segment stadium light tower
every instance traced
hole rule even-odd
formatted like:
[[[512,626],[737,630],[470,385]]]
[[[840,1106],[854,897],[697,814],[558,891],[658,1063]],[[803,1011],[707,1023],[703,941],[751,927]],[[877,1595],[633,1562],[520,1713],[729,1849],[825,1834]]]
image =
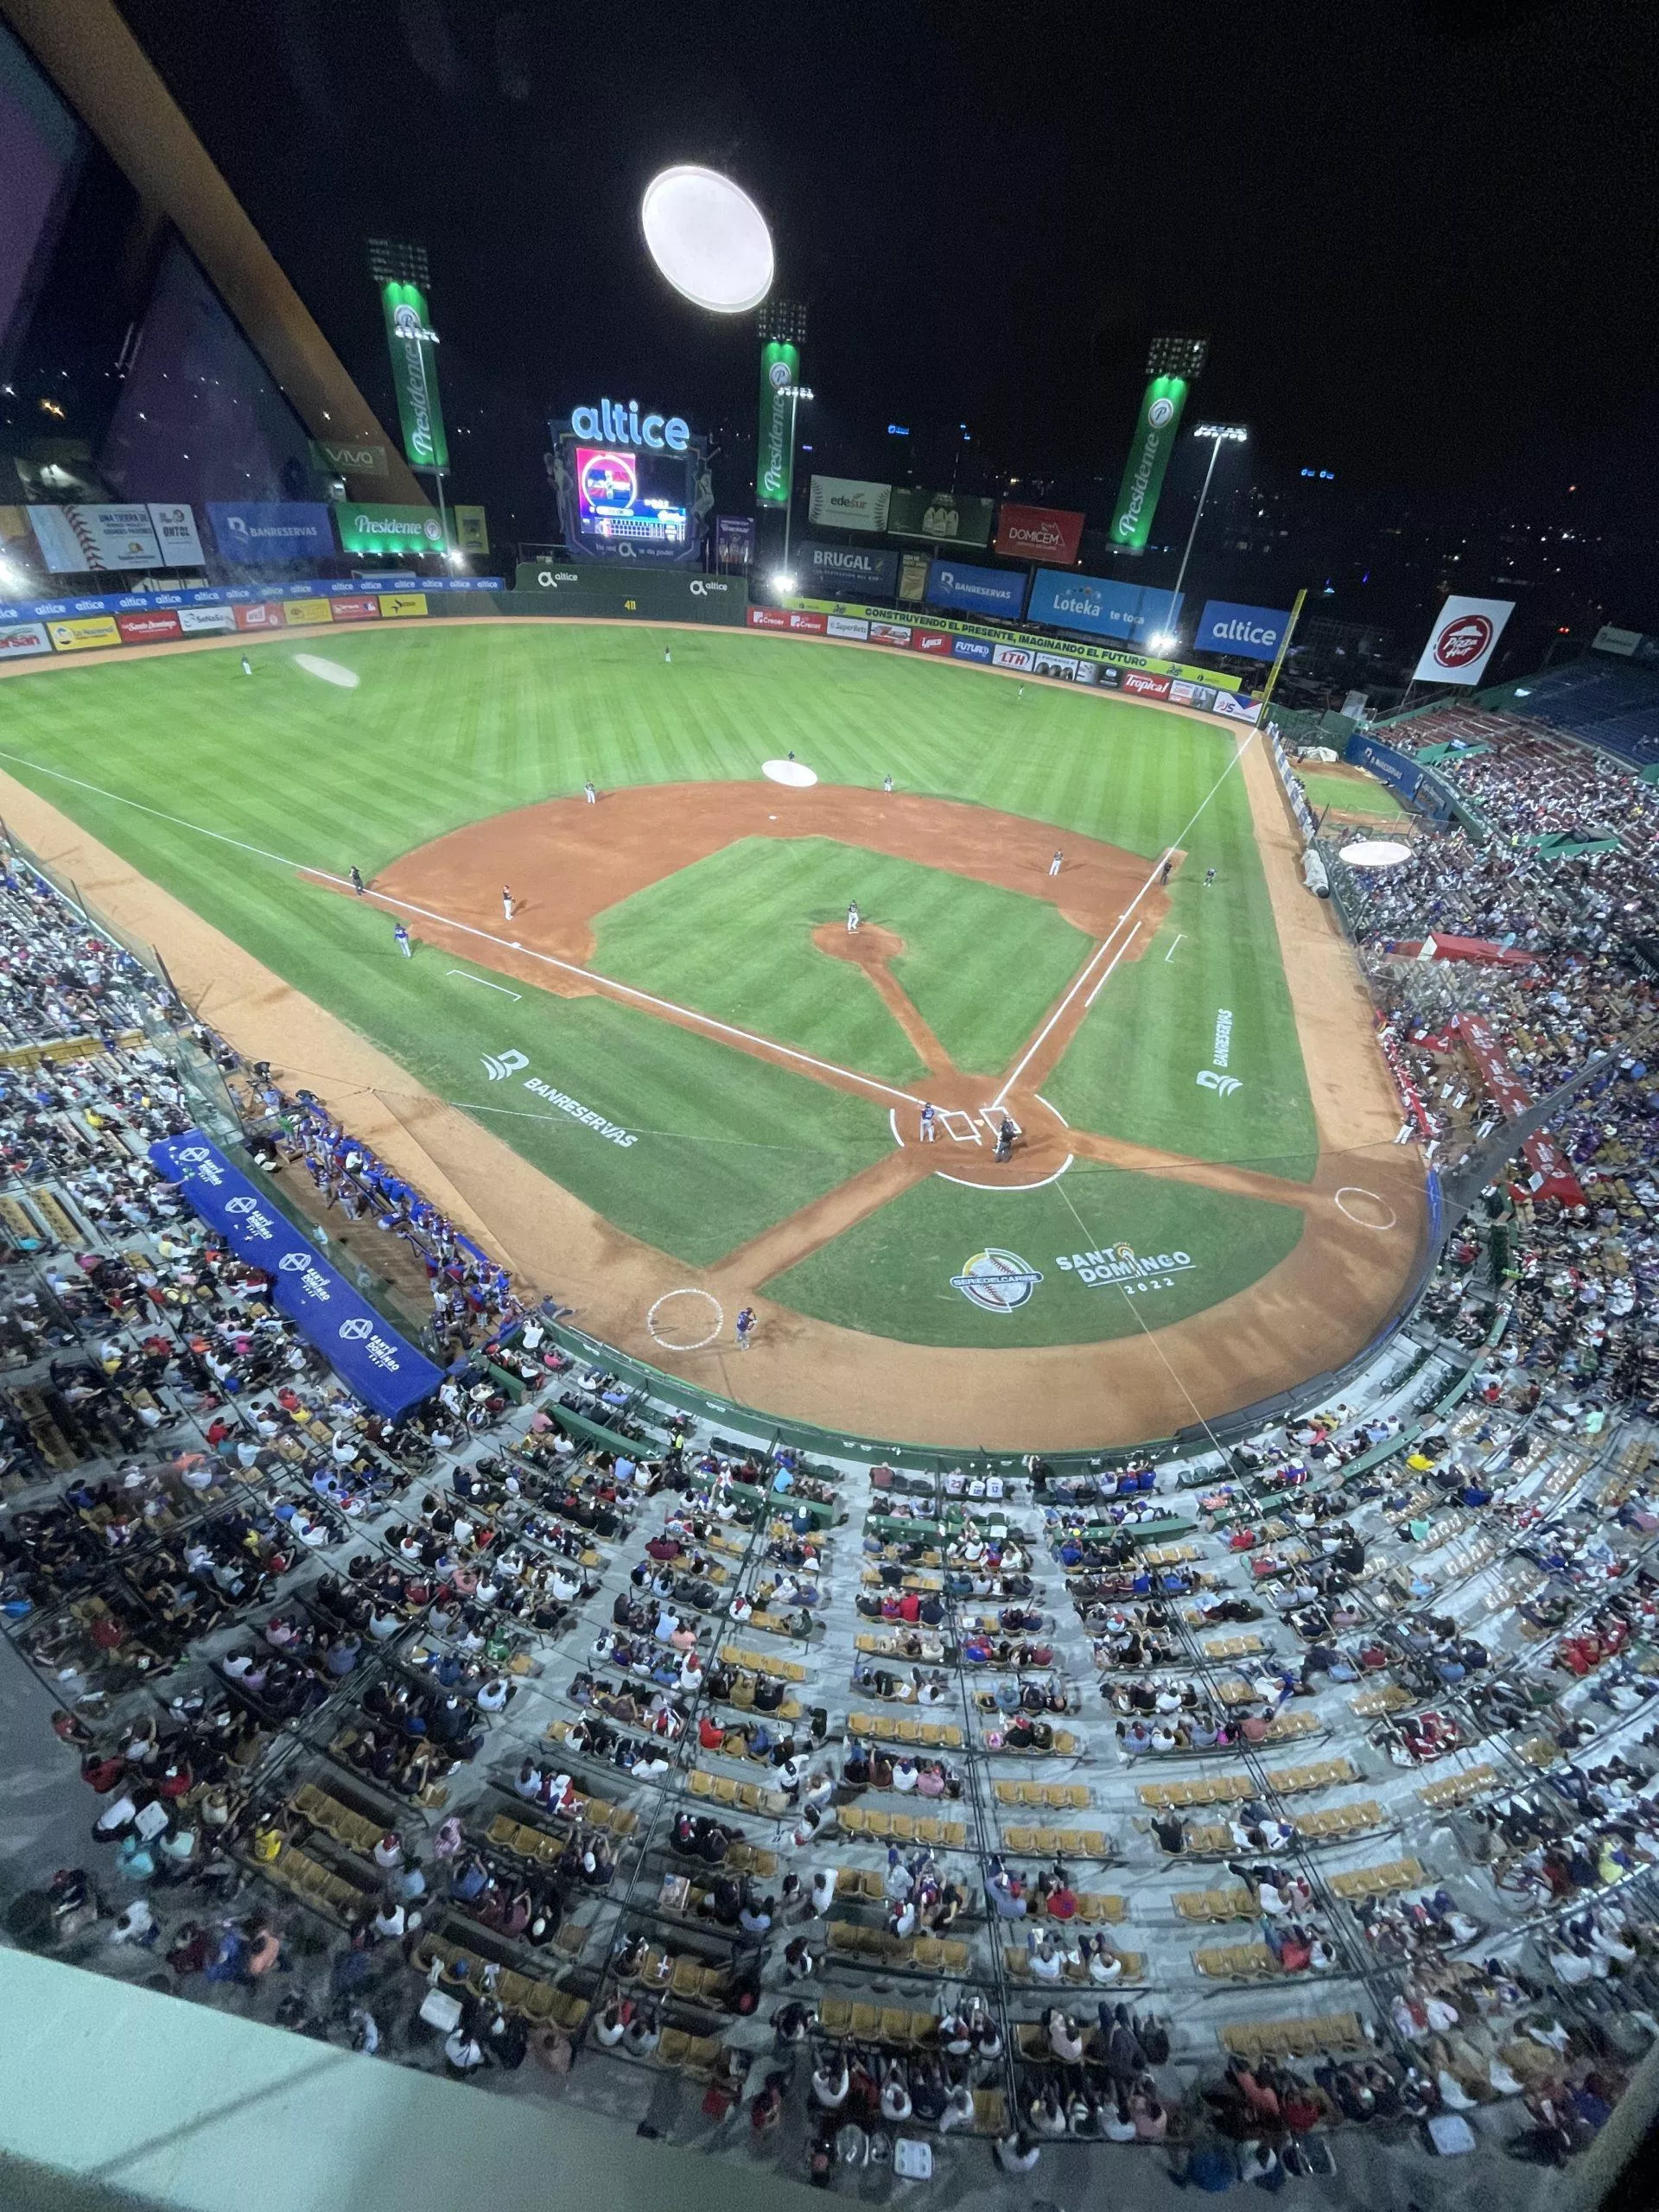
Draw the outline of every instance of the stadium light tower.
[[[1182,588],[1195,538],[1220,450],[1224,444],[1247,442],[1249,431],[1242,425],[1206,423],[1195,425],[1193,437],[1211,443],[1211,453],[1172,595],[1173,607],[1172,621],[1179,623]],[[1165,632],[1152,643],[1166,652],[1179,642],[1179,633]]]

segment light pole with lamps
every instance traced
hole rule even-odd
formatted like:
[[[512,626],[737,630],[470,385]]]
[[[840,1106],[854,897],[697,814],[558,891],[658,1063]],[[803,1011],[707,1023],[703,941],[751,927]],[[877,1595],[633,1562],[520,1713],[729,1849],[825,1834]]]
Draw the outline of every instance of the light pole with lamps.
[[[1200,423],[1193,428],[1194,439],[1211,441],[1211,451],[1172,594],[1172,622],[1179,622],[1182,588],[1191,554],[1221,447],[1224,443],[1244,443],[1249,435],[1244,426],[1220,423]],[[1179,643],[1179,633],[1170,631],[1152,641],[1155,648],[1166,652]]]
[[[797,410],[799,401],[811,402],[815,395],[810,386],[792,385],[785,388],[785,396],[789,397],[791,404],[789,468],[790,499],[785,504],[783,558],[784,571],[788,572],[794,485],[794,463],[796,450]]]

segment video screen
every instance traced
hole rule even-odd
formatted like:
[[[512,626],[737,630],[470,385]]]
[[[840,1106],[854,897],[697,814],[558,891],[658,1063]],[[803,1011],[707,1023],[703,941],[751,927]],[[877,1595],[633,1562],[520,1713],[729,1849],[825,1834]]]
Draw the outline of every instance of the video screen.
[[[684,548],[689,538],[688,468],[683,457],[647,452],[577,446],[575,455],[579,531],[582,536],[613,543],[627,541],[655,546]]]

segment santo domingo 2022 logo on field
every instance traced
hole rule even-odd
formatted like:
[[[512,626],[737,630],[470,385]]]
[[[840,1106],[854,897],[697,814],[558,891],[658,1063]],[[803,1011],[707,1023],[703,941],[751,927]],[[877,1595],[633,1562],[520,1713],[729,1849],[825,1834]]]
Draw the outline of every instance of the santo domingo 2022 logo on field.
[[[1001,1248],[988,1248],[969,1256],[961,1272],[951,1278],[952,1285],[980,1309],[995,1313],[1010,1313],[1028,1301],[1044,1277],[1017,1255]]]

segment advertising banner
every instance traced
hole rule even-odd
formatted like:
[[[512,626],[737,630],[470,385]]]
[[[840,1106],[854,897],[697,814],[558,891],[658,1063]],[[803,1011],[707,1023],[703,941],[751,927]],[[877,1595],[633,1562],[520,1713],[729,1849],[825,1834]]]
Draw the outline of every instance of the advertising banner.
[[[181,631],[188,635],[233,632],[235,626],[234,608],[227,605],[202,607],[184,607],[179,610],[178,618]]]
[[[341,546],[347,553],[406,555],[410,553],[442,555],[446,550],[440,519],[435,510],[419,505],[359,504],[338,505],[334,511]]]
[[[378,597],[369,594],[353,594],[334,598],[332,602],[334,618],[336,621],[379,619],[380,610]]]
[[[996,644],[992,649],[991,658],[995,666],[1027,672],[1033,670],[1035,658],[1035,650],[1030,647]]]
[[[1625,658],[1634,657],[1642,644],[1643,633],[1611,625],[1603,624],[1592,640],[1592,649]]]
[[[871,642],[894,646],[909,647],[912,631],[908,626],[873,620],[869,623],[868,635]]]
[[[721,516],[716,518],[715,535],[715,562],[718,569],[747,569],[753,563],[755,538],[755,525],[753,517]]]
[[[1215,690],[1218,696],[1241,694],[1242,678],[1227,671],[1154,657],[1111,645],[1078,643],[1069,638],[1063,642],[1066,654],[1100,666],[1103,683],[1111,683],[1116,671],[1136,669],[1185,679],[1192,683]],[[938,613],[932,618],[934,625],[956,637],[963,636],[995,645],[1022,645],[1043,641],[1031,639],[1029,633]],[[785,603],[845,616],[871,616],[880,610],[855,602],[792,597]],[[1255,712],[1248,699],[1241,702],[1251,719]]]
[[[1205,604],[1194,642],[1195,650],[1208,651],[1268,662],[1274,660],[1288,630],[1291,618],[1288,612],[1229,602],[1211,601]]]
[[[807,591],[827,596],[887,599],[893,595],[899,557],[896,551],[868,547],[833,544],[810,541],[801,543],[791,554],[791,563]]]
[[[53,645],[58,652],[69,652],[119,645],[123,641],[114,617],[104,615],[53,621],[48,625]]]
[[[426,594],[417,592],[410,594],[383,594],[378,595],[378,601],[380,615],[387,620],[423,616],[429,612]]]
[[[1005,557],[1065,566],[1075,564],[1086,518],[1084,513],[1004,502],[999,508],[994,550]]]
[[[1534,1103],[1531,1093],[1515,1074],[1497,1036],[1483,1016],[1462,1011],[1452,1018],[1479,1068],[1492,1101],[1506,1120],[1516,1121],[1525,1115]],[[1528,1179],[1533,1195],[1572,1206],[1583,1206],[1586,1197],[1572,1163],[1552,1136],[1538,1133],[1523,1141],[1522,1154],[1533,1172]]]
[[[486,511],[482,505],[457,504],[451,508],[455,547],[461,552],[487,556],[489,550]]]
[[[867,619],[833,614],[826,615],[826,630],[829,636],[848,640],[868,641],[869,626]]]
[[[989,640],[957,633],[952,636],[951,651],[954,658],[985,664],[991,663],[995,648]]]
[[[1180,604],[1172,592],[1065,572],[1041,570],[1033,581],[1027,615],[1028,620],[1096,635],[1122,637],[1141,640],[1172,628]]]
[[[763,606],[750,606],[747,611],[747,623],[749,627],[759,630],[787,632],[791,627],[788,610]]]
[[[907,553],[902,556],[899,567],[897,598],[905,604],[919,604],[925,597],[931,562],[926,555]]]
[[[758,506],[780,508],[788,506],[791,490],[794,401],[785,395],[799,383],[799,353],[794,345],[771,340],[762,347],[757,452],[756,496]]]
[[[442,471],[449,466],[435,371],[435,341],[430,328],[427,303],[422,289],[413,283],[389,280],[381,285],[382,302],[405,455],[412,468]]]
[[[193,510],[188,504],[149,502],[148,511],[164,567],[173,569],[201,567],[204,556]]]
[[[989,499],[957,494],[949,491],[893,487],[889,505],[887,528],[890,535],[988,548],[995,519],[996,504]]]
[[[0,625],[0,662],[48,653],[52,651],[51,639],[44,624],[36,621]]]
[[[283,623],[283,607],[280,602],[262,601],[237,604],[232,609],[237,630],[241,631],[264,631],[280,628]]]
[[[1032,673],[1038,676],[1074,682],[1092,683],[1096,676],[1093,663],[1071,656],[1038,651],[1033,655]]]
[[[809,521],[815,526],[832,526],[855,532],[878,534],[887,531],[892,488],[887,483],[813,474],[810,485]]]
[[[163,563],[147,505],[31,505],[28,509],[29,521],[46,567],[55,575],[158,567]]]
[[[650,569],[632,572],[587,564],[524,563],[517,569],[516,593],[536,595],[546,613],[600,619],[629,619],[689,621],[741,626],[745,622],[748,588],[747,579]]]
[[[1212,687],[1174,677],[1171,682],[1170,697],[1173,703],[1196,707],[1206,711],[1213,710],[1216,694]]]
[[[1145,548],[1171,453],[1174,446],[1188,390],[1187,381],[1176,376],[1153,378],[1146,389],[1109,528],[1114,544],[1138,552]]]
[[[226,561],[243,566],[327,557],[336,550],[331,507],[323,502],[264,502],[237,503],[209,501],[207,511],[218,552]]]
[[[1452,595],[1446,599],[1427,639],[1411,680],[1472,685],[1479,683],[1515,604],[1511,601]]]
[[[119,614],[115,619],[121,640],[127,644],[141,644],[179,638],[183,632],[178,613],[169,610],[159,610],[152,613]]]
[[[1238,693],[1217,689],[1209,703],[1210,710],[1224,716],[1240,719],[1255,724],[1259,716],[1259,706],[1256,702]]]
[[[160,1175],[182,1191],[194,1211],[220,1233],[238,1256],[268,1276],[272,1299],[326,1357],[348,1386],[378,1414],[395,1419],[432,1394],[442,1380],[441,1371],[408,1344],[201,1132],[192,1131],[151,1144],[149,1157]]]
[[[308,442],[313,465],[323,474],[382,480],[390,476],[388,449],[384,443],[371,442],[337,442],[312,439]]]
[[[333,602],[328,597],[314,597],[288,600],[284,604],[284,619],[287,625],[293,626],[327,622],[333,620]]]
[[[1139,671],[1128,671],[1122,676],[1121,687],[1125,692],[1135,696],[1159,699],[1170,698],[1173,679],[1168,677]]]
[[[967,565],[950,560],[936,559],[931,564],[925,594],[927,603],[1007,620],[1019,620],[1026,597],[1027,578],[1023,572]]]
[[[941,654],[949,652],[951,640],[948,632],[918,628],[912,632],[911,649],[926,653]]]

